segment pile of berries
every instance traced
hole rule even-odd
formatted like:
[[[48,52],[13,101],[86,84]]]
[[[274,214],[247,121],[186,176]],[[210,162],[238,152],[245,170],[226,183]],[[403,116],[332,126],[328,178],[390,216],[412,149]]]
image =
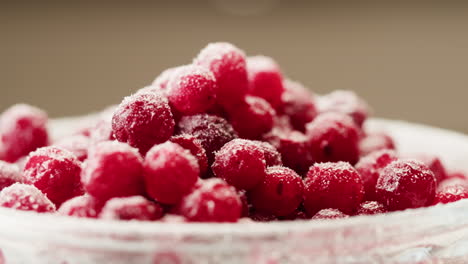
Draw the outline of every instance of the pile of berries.
[[[468,178],[464,173],[448,171],[438,157],[426,154],[409,156],[398,155],[392,138],[384,132],[366,132],[363,125],[369,114],[369,109],[363,100],[351,91],[336,91],[324,96],[314,95],[301,84],[285,78],[279,66],[273,59],[263,56],[246,57],[243,51],[228,43],[212,43],[203,49],[191,64],[166,70],[150,85],[123,99],[120,105],[108,108],[88,121],[79,129],[59,138],[49,137],[47,114],[29,105],[15,105],[1,114],[0,122],[0,205],[13,209],[80,217],[122,220],[196,222],[236,222],[242,218],[261,221],[347,218],[356,215],[371,215],[456,201],[468,197]]]

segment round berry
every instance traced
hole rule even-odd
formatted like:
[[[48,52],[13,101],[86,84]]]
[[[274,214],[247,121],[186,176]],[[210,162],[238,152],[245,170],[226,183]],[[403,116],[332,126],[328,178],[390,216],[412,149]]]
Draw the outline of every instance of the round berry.
[[[373,152],[379,151],[382,150],[395,150],[395,145],[393,140],[388,134],[381,132],[377,132],[375,133],[370,133],[368,134],[360,141],[359,146],[361,156],[365,156]]]
[[[164,215],[163,208],[159,205],[150,201],[141,196],[132,196],[134,197],[114,198],[107,201],[100,214],[99,213],[99,218],[103,219],[124,220],[152,221],[160,219]]]
[[[376,196],[377,200],[384,205],[391,211],[422,207],[431,204],[434,198],[436,189],[436,180],[433,172],[421,162],[410,160],[396,160],[385,167],[380,173],[376,187]]]
[[[151,85],[146,88],[148,90],[159,91],[163,91],[167,90],[168,86],[168,84],[173,75],[180,67],[173,67],[165,70],[161,72],[159,76],[157,76]]]
[[[234,187],[230,186],[221,179],[211,178],[212,179],[200,180],[192,192],[183,198],[178,207],[179,213],[192,222],[235,222],[241,217],[242,206],[241,202]]]
[[[147,92],[145,93],[138,93],[130,97],[126,97],[119,106],[114,114],[112,121],[112,130],[115,137],[118,141],[128,143],[130,146],[138,148],[141,154],[145,154],[151,147],[167,140],[173,135],[175,123],[167,99],[160,94]]]
[[[180,201],[180,199],[190,191],[195,184],[199,176],[199,167],[196,158],[190,152],[179,145],[171,142],[167,142],[162,144],[154,146],[148,153],[144,162],[144,174],[147,193],[153,198],[159,202],[166,204],[174,204]]]
[[[91,142],[90,138],[82,135],[74,135],[72,136],[63,138],[55,143],[54,142],[54,146],[64,149],[72,153],[76,156],[78,160],[83,161],[87,158],[88,152],[88,150],[89,146],[90,148]]]
[[[9,162],[14,162],[38,148],[48,145],[48,134],[46,126],[48,119],[46,113],[41,110],[31,106],[22,104],[18,104],[11,107],[4,112],[0,117],[0,159]]]
[[[359,130],[348,116],[335,113],[328,113],[320,115],[313,121],[307,125],[307,135],[309,136],[314,156],[317,162],[330,162],[345,161],[355,165],[359,158]]]
[[[441,189],[436,192],[435,198],[432,204],[438,204],[440,203],[445,204],[468,198],[468,186],[464,185],[454,185],[450,186],[447,186]]]
[[[191,65],[181,67],[173,73],[168,85],[168,89],[167,91],[170,104],[179,112],[186,115],[190,115],[204,112],[211,108],[214,105],[216,97],[215,92],[217,83],[213,74],[210,70],[200,66]]]
[[[40,190],[33,186],[19,183],[16,183],[4,189],[0,193],[0,206],[24,211],[34,211],[40,213],[46,213],[55,211],[55,206]]]
[[[240,139],[234,139],[225,145],[216,153],[214,162],[212,166],[212,170],[216,176],[223,179],[236,188],[248,190],[254,187],[263,180],[266,174],[266,164],[263,152],[256,143],[248,140]]]
[[[413,158],[421,162],[427,166],[434,174],[436,178],[437,182],[440,182],[448,177],[447,174],[445,167],[442,162],[437,156],[425,153],[418,153],[420,154],[415,154],[410,157]]]
[[[267,142],[261,141],[253,141],[263,152],[265,158],[266,164],[267,167],[274,166],[281,166],[283,165],[281,155],[274,146]]]
[[[276,62],[271,58],[264,56],[254,56],[252,57],[248,57],[247,62],[247,67],[249,86],[249,94],[257,96],[263,98],[267,101],[276,109],[281,105],[281,98],[285,89],[283,85],[283,77],[280,68]]]
[[[318,103],[318,108],[320,113],[334,112],[344,114],[350,116],[358,127],[362,127],[363,123],[367,118],[369,114],[369,108],[367,104],[353,92],[349,91],[338,90],[319,98]]]
[[[23,180],[22,174],[21,174],[20,170],[16,164],[12,164],[2,161],[0,161],[0,191],[5,188],[15,183],[21,183]]]
[[[364,157],[357,163],[355,167],[361,176],[364,187],[365,193],[365,200],[370,201],[375,200],[375,188],[377,181],[379,177],[380,171],[392,162],[398,159],[397,155],[394,151],[388,150],[382,150],[370,154]]]
[[[309,215],[313,215],[322,209],[331,208],[337,209],[347,214],[352,214],[362,201],[364,190],[361,178],[357,171],[348,163],[344,162],[336,163],[319,163],[311,167],[305,180],[304,201],[304,206]]]
[[[81,162],[72,153],[57,147],[45,147],[37,150],[29,155],[24,168],[24,174],[25,182],[34,185],[46,195],[52,202],[58,206],[70,198],[83,194],[83,188],[80,180],[81,166]]]
[[[314,220],[328,220],[333,219],[348,218],[349,216],[349,215],[342,213],[340,210],[332,208],[327,208],[329,209],[323,209],[316,213],[312,218]]]
[[[272,214],[276,216],[286,216],[294,212],[298,207],[302,201],[304,186],[302,179],[299,175],[292,170],[288,168],[278,166],[268,168],[266,176],[261,183],[251,190],[250,198],[254,208],[259,211]]]
[[[360,204],[356,212],[356,215],[371,215],[380,214],[388,212],[384,205],[376,201],[367,201]]]
[[[246,64],[246,58],[244,52],[231,44],[227,43],[219,42],[217,43],[212,43],[205,47],[194,60],[194,64],[206,67],[213,73],[216,79],[217,83],[215,94],[218,101],[224,108],[231,108],[241,102],[247,92],[248,86]]]
[[[189,150],[192,155],[197,159],[201,176],[205,175],[207,172],[208,166],[208,162],[206,152],[202,145],[201,144],[198,139],[193,136],[185,134],[180,134],[182,135],[174,136],[169,140],[174,143],[175,143],[188,150]]]
[[[106,141],[98,144],[90,148],[87,161],[85,162],[81,178],[83,184],[86,191],[91,195],[102,201],[115,197],[123,197],[137,195],[144,193],[142,159],[137,150],[124,143],[113,141]]]
[[[180,132],[194,136],[199,140],[205,150],[210,164],[214,161],[214,152],[219,150],[226,143],[237,137],[236,133],[230,124],[223,118],[216,116],[204,114],[188,116],[182,117],[178,125]]]
[[[58,214],[66,216],[71,216],[81,218],[96,218],[100,212],[103,206],[103,203],[99,201],[95,198],[89,195],[84,195],[75,197],[63,203],[58,210]]]
[[[287,79],[283,81],[283,86],[285,87],[285,91],[282,96],[281,112],[288,116],[292,125],[295,129],[305,133],[305,128],[306,124],[312,121],[317,115],[317,110],[314,96],[304,87],[299,83]]]
[[[253,139],[257,139],[263,134],[269,131],[273,128],[274,122],[275,111],[270,104],[261,98],[253,96],[245,96],[245,103],[238,106],[235,110],[230,113],[230,118],[232,125],[241,138]]]

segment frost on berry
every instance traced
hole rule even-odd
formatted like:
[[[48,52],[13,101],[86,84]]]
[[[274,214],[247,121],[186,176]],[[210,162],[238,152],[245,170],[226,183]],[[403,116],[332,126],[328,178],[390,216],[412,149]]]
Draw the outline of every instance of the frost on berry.
[[[127,143],[131,146],[139,149],[140,153],[144,154],[153,146],[169,139],[173,135],[175,123],[167,99],[159,93],[144,92],[135,94],[124,99],[115,112],[112,121],[112,128],[113,134],[118,141]]]
[[[363,123],[367,118],[369,114],[369,108],[365,101],[358,97],[355,93],[351,91],[337,90],[327,95],[320,97],[318,101],[318,109],[320,113],[334,112],[347,115],[351,117],[354,121],[358,127],[362,127]]]
[[[283,165],[281,157],[281,155],[274,146],[267,142],[261,141],[253,141],[263,152],[265,158],[266,164],[267,167],[274,166],[279,166]]]
[[[174,143],[175,143],[188,150],[189,150],[192,155],[197,159],[200,171],[200,176],[204,176],[207,172],[208,166],[208,162],[206,152],[202,145],[201,144],[198,139],[193,136],[185,134],[180,134],[182,135],[174,136],[169,140]]]
[[[52,202],[58,206],[70,198],[83,194],[83,188],[80,180],[81,168],[81,162],[70,152],[60,148],[54,147],[45,147],[37,150],[29,155],[24,168],[24,174],[25,182],[33,185],[43,192]]]
[[[114,197],[124,197],[128,196],[141,195],[144,191],[142,161],[143,161],[137,150],[124,143],[113,141],[108,141],[97,144],[89,149],[88,158],[83,167],[81,179],[85,189],[92,196],[104,201]]]
[[[5,188],[15,183],[21,183],[23,180],[20,170],[16,164],[13,164],[2,161],[0,161],[0,191]]]
[[[11,107],[1,114],[0,119],[0,159],[9,162],[13,162],[33,151],[48,144],[49,138],[46,126],[47,124],[48,118],[46,113],[39,109],[25,104],[19,104]]]
[[[383,132],[376,132],[372,133],[368,133],[363,139],[362,138],[359,144],[360,154],[361,156],[365,156],[373,152],[374,152],[382,150],[395,150],[395,144],[392,138],[387,134]]]
[[[55,206],[40,190],[35,187],[31,185],[16,183],[4,189],[0,193],[0,206],[24,211],[34,211],[40,213],[46,213],[55,211]]]
[[[163,215],[163,208],[159,205],[153,202],[152,202],[141,196],[134,196],[130,197],[118,198],[113,198],[107,201],[100,214],[99,213],[99,218],[103,219],[120,220],[125,220],[152,221],[160,219]]]
[[[346,214],[337,209],[331,208],[327,208],[329,209],[323,209],[316,213],[312,218],[314,220],[327,220],[344,218],[348,218],[350,216]]]
[[[54,143],[54,146],[64,149],[72,153],[76,156],[78,160],[83,161],[87,158],[88,152],[88,148],[90,147],[91,143],[91,142],[90,138],[82,135],[72,135],[74,136],[65,137]]]
[[[442,162],[436,155],[432,155],[427,153],[415,153],[417,154],[412,154],[405,156],[419,161],[426,165],[434,174],[438,183],[447,178],[448,176],[445,167]]]
[[[414,160],[396,160],[385,167],[380,173],[376,187],[376,197],[378,201],[387,207],[390,211],[401,210],[426,206],[433,202],[436,189],[436,180],[433,172],[426,166],[422,163]]]
[[[85,194],[85,195],[75,197],[63,203],[57,211],[59,215],[69,216],[81,218],[96,218],[100,212],[103,206],[103,202],[98,200],[90,195]]]
[[[242,205],[240,199],[234,187],[229,185],[220,179],[213,178],[199,181],[192,192],[183,198],[178,207],[179,213],[192,222],[235,222],[241,217]]]
[[[356,215],[372,215],[385,213],[388,211],[387,210],[384,205],[376,201],[366,201],[362,203],[361,203],[358,208],[356,212]]]
[[[254,142],[243,139],[234,139],[225,145],[216,153],[214,162],[212,166],[212,170],[216,176],[223,179],[238,189],[243,189],[247,190],[252,188],[264,179],[266,172],[266,164],[264,155],[262,149]]]
[[[352,214],[362,201],[364,190],[361,178],[357,171],[348,163],[344,162],[336,163],[318,163],[311,167],[305,180],[304,201],[304,207],[309,215],[313,215],[322,209],[331,208],[337,209],[347,214]]]
[[[199,177],[199,167],[196,158],[187,150],[175,143],[167,142],[162,144],[154,146],[148,153],[144,162],[144,174],[146,190],[149,196],[161,203],[168,204],[174,204],[180,201],[183,196],[190,192]]]
[[[433,203],[434,205],[440,203],[445,204],[468,198],[468,186],[466,185],[457,184],[455,185],[450,185],[437,190]]]
[[[180,68],[181,67],[173,67],[165,70],[160,73],[155,79],[151,85],[146,88],[149,92],[150,91],[158,92],[167,90],[167,86],[172,76],[176,70]]]
[[[274,122],[274,118],[276,114],[275,110],[271,106],[270,104],[263,99],[259,97],[251,96],[245,96],[245,102],[241,104],[237,107],[229,114],[232,125],[241,138],[254,139],[258,139],[262,134],[269,132],[273,128]]]

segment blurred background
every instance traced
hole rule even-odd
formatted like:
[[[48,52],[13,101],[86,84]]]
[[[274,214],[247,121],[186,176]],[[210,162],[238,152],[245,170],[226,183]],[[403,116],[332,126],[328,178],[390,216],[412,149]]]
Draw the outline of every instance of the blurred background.
[[[468,92],[468,7],[453,1],[440,1],[432,3],[425,1],[393,1],[347,2],[278,0],[213,0],[209,1],[150,1],[146,2],[134,1],[0,1],[0,112],[14,103],[24,102],[43,108],[53,117],[85,114],[120,102],[123,97],[148,84],[165,68],[188,63],[207,43],[215,41],[229,41],[246,51],[249,55],[262,54],[276,58],[286,75],[301,82],[320,95],[336,89],[351,89],[366,99],[373,108],[375,116],[406,120],[468,132],[468,123],[465,118]]]

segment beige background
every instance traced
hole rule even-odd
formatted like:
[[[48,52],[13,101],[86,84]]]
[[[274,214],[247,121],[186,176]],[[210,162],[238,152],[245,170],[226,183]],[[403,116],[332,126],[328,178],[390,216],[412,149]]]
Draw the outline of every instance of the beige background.
[[[316,93],[323,93],[336,89],[353,89],[373,105],[375,115],[390,118],[404,119],[467,132],[468,126],[465,113],[468,90],[468,9],[454,2],[442,1],[443,5],[429,4],[424,1],[396,5],[383,2],[376,4],[346,4],[309,1],[249,1],[214,0],[170,3],[156,1],[150,2],[62,1],[61,4],[43,1],[14,3],[0,1],[0,111],[17,102],[26,102],[46,109],[51,116],[76,115],[100,109],[107,105],[120,102],[122,97],[150,82],[164,68],[189,62],[209,41],[231,41],[251,54],[261,53],[274,57],[281,65],[287,75],[306,84]]]

